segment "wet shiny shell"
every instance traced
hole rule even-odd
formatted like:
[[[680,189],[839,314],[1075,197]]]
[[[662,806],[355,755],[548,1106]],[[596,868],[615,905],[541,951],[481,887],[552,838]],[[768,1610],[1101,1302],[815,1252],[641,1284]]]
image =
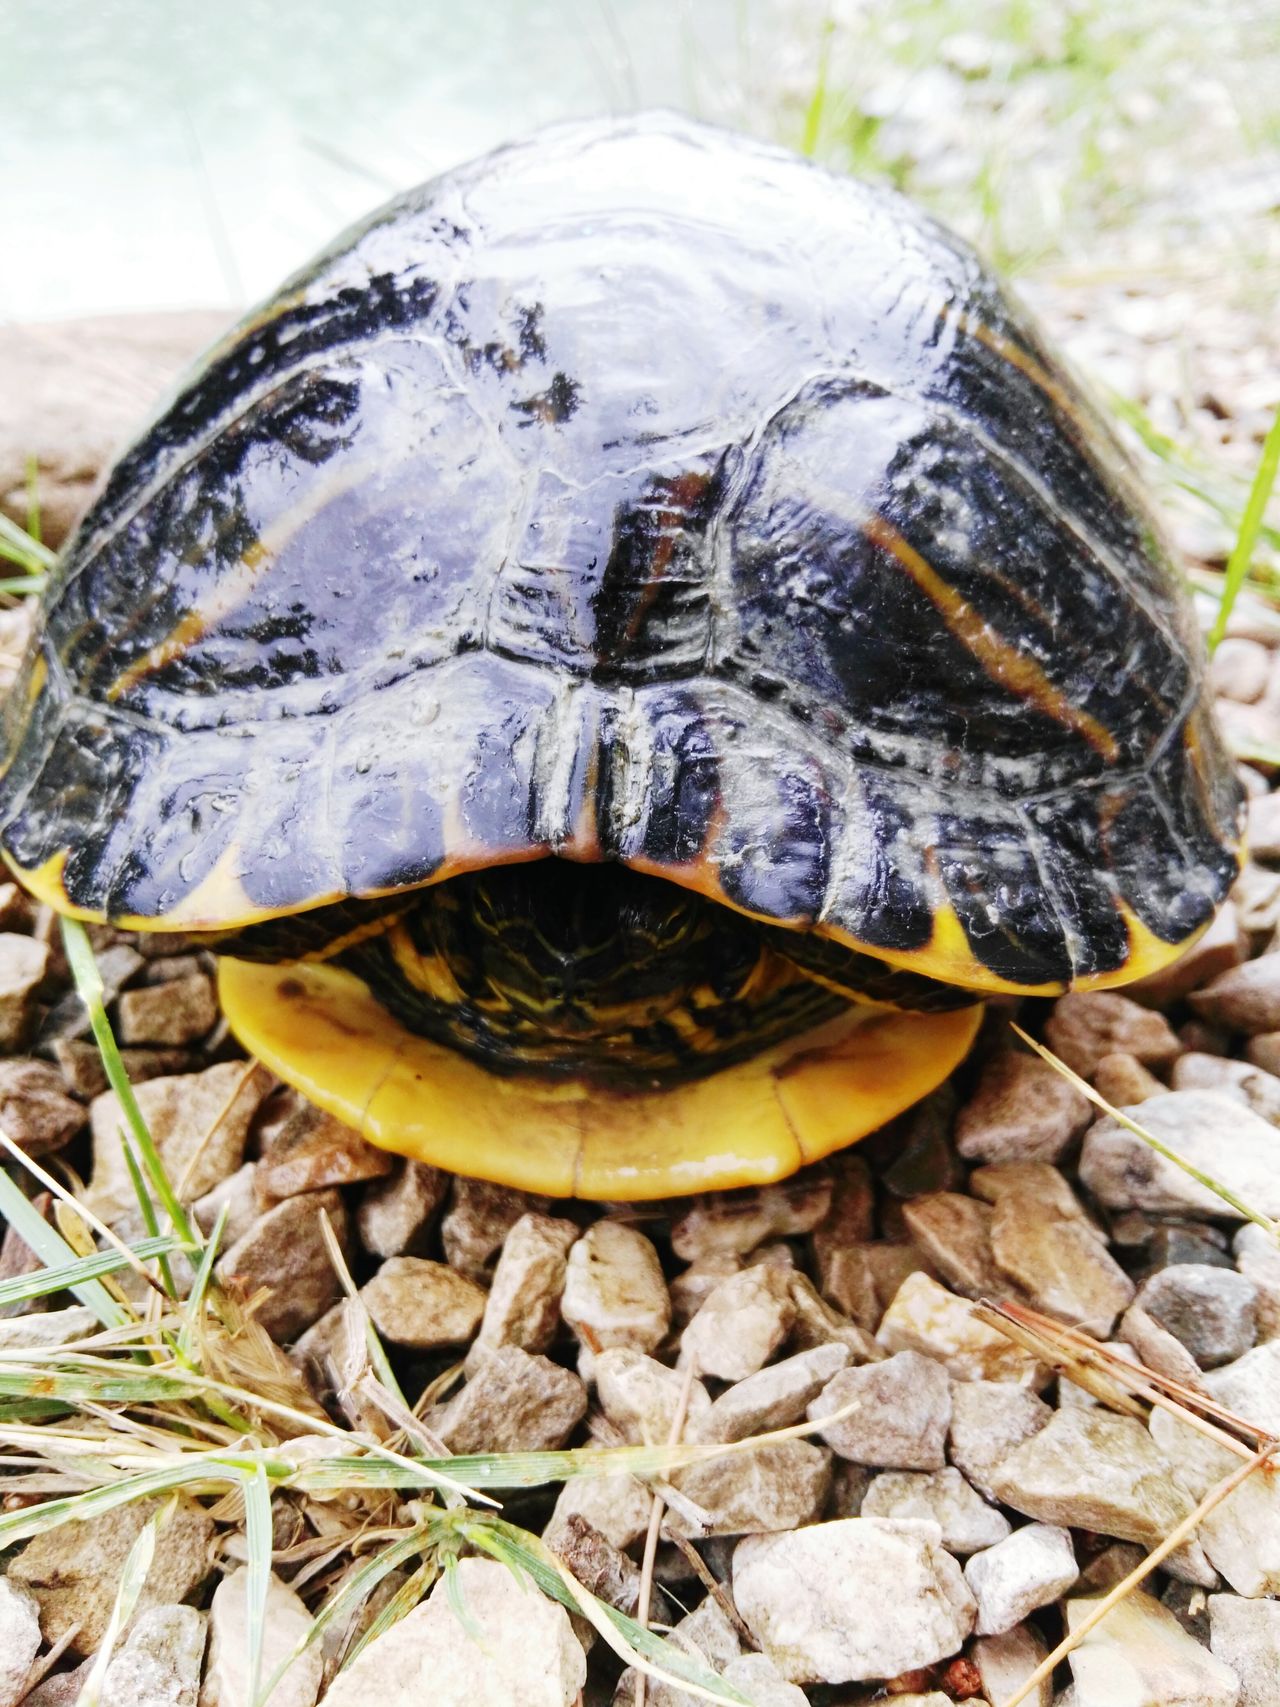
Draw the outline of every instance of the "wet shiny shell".
[[[1111,436],[972,252],[892,194],[823,172],[783,152],[669,116],[561,128],[436,179],[349,232],[225,341],[121,461],[54,576],[26,672],[9,705],[0,834],[9,859],[56,905],[160,928],[219,928],[544,854],[625,860],[766,919],[811,929],[938,978],[994,989],[1118,982],[1169,955],[1210,917],[1236,871],[1238,787],[1206,709],[1200,651],[1187,604]]]

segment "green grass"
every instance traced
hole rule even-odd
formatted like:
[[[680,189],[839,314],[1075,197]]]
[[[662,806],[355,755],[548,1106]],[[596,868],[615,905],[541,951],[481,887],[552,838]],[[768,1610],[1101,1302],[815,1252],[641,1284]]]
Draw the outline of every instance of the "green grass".
[[[55,554],[37,538],[21,528],[8,517],[0,513],[0,561],[12,563],[22,571],[22,575],[4,584],[3,591],[28,593],[40,590],[45,576],[55,560]]]
[[[63,921],[68,958],[109,1082],[120,1099],[136,1192],[152,1235],[132,1245],[80,1253],[38,1213],[8,1172],[0,1168],[0,1212],[30,1244],[44,1266],[0,1284],[0,1303],[11,1305],[68,1291],[91,1309],[102,1328],[81,1342],[50,1349],[0,1352],[0,1466],[7,1448],[34,1475],[45,1497],[0,1514],[0,1549],[144,1499],[239,1500],[249,1564],[245,1637],[256,1702],[264,1701],[282,1674],[261,1678],[265,1612],[271,1569],[271,1499],[282,1492],[323,1507],[326,1534],[349,1530],[348,1564],[319,1605],[305,1648],[338,1619],[348,1620],[391,1569],[415,1567],[366,1635],[365,1642],[413,1607],[464,1547],[499,1560],[587,1621],[624,1662],[705,1700],[750,1707],[750,1702],[705,1666],[584,1589],[537,1537],[504,1519],[498,1501],[508,1491],[552,1486],[575,1477],[624,1473],[657,1482],[690,1464],[812,1432],[810,1423],[722,1446],[695,1444],[434,1457],[422,1449],[418,1429],[367,1317],[371,1391],[402,1424],[385,1442],[350,1433],[318,1408],[299,1375],[216,1278],[214,1266],[222,1222],[206,1240],[179,1201],[130,1085],[112,1031],[91,946],[81,925]],[[109,1637],[95,1661],[82,1703],[95,1699],[115,1636],[124,1627],[150,1566],[163,1513],[144,1528],[129,1558],[114,1606]],[[9,1156],[62,1198],[76,1221],[113,1239],[57,1179],[10,1143]],[[135,1305],[113,1282],[127,1265],[148,1277],[150,1302]],[[196,1276],[184,1297],[175,1287],[168,1259],[181,1251]],[[24,1470],[15,1466],[6,1477],[6,1492],[21,1494]],[[339,1274],[356,1310],[362,1308],[339,1252]]]
[[[1240,521],[1236,539],[1228,562],[1216,618],[1208,636],[1208,646],[1211,654],[1226,634],[1231,610],[1251,570],[1260,537],[1263,531],[1266,508],[1275,487],[1280,461],[1280,407],[1278,407],[1265,441],[1255,478]]]

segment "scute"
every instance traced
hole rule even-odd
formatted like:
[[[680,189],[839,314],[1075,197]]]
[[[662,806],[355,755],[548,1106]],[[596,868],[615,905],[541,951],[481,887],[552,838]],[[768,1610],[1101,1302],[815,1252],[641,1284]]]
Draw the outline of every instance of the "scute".
[[[968,250],[897,197],[682,118],[653,116],[564,127],[442,176],[348,232],[218,347],[122,461],[52,577],[26,676],[6,714],[0,845],[36,888],[86,913],[167,928],[218,928],[416,885],[494,863],[543,857],[619,859],[791,928],[814,930],[912,971],[977,988],[1049,989],[1120,980],[1196,931],[1228,888],[1237,864],[1239,785],[1204,705],[1203,666],[1189,606],[1115,442],[1022,314]]]

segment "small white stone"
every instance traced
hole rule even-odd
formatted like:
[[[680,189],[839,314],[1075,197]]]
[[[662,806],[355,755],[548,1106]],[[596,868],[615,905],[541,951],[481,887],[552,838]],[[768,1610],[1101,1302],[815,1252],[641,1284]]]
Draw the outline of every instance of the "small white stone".
[[[22,1697],[28,1672],[41,1646],[41,1634],[38,1605],[33,1597],[0,1575],[0,1707],[15,1707]]]
[[[96,1333],[101,1326],[94,1312],[83,1306],[69,1306],[57,1311],[38,1311],[6,1319],[0,1318],[0,1349],[13,1351],[63,1346]]]
[[[966,1580],[978,1603],[977,1633],[981,1635],[1004,1635],[1037,1609],[1055,1600],[1076,1582],[1079,1573],[1068,1528],[1034,1523],[1017,1530],[996,1545],[971,1557],[965,1568]]]
[[[931,1472],[886,1471],[875,1477],[866,1491],[859,1511],[862,1516],[933,1522],[941,1528],[943,1545],[950,1551],[962,1555],[990,1549],[1010,1535],[1011,1526],[1004,1514],[983,1499],[954,1467]]]
[[[426,1599],[364,1649],[327,1691],[323,1707],[423,1707],[570,1707],[578,1701],[586,1676],[586,1657],[565,1611],[497,1562],[467,1557],[456,1565],[452,1582],[442,1577]]]
[[[1134,1296],[1134,1284],[1112,1257],[1061,1174],[1047,1163],[1025,1163],[1001,1168],[981,1168],[970,1178],[971,1189],[995,1198],[990,1237],[995,1265],[1041,1309],[1101,1339],[1109,1337],[1117,1315],[1126,1308]]]
[[[1215,1179],[1263,1215],[1280,1215],[1280,1130],[1227,1095],[1210,1091],[1176,1091],[1144,1100],[1131,1117],[1194,1168]],[[1160,1213],[1190,1212],[1227,1219],[1244,1219],[1229,1203],[1109,1116],[1094,1124],[1084,1139],[1079,1178],[1099,1202],[1113,1209],[1139,1208]]]
[[[1024,1161],[1054,1162],[1091,1121],[1091,1105],[1086,1097],[1048,1063],[1028,1054],[1009,1050],[994,1056],[984,1067],[975,1092],[957,1114],[955,1136],[957,1151],[967,1159],[993,1163]]]
[[[942,1364],[956,1380],[998,1380],[1030,1385],[1044,1384],[1045,1371],[1024,1351],[1003,1334],[974,1317],[969,1302],[956,1296],[924,1273],[915,1271],[903,1281],[882,1319],[877,1335],[878,1342],[891,1352],[913,1349]]]
[[[788,1273],[775,1267],[764,1265],[745,1269],[718,1284],[685,1329],[681,1341],[680,1364],[691,1363],[697,1372],[735,1382],[758,1373],[785,1341],[796,1315]]]
[[[1003,1635],[974,1638],[969,1655],[978,1669],[986,1701],[998,1704],[1012,1698],[1047,1656],[1048,1646],[1032,1626],[1021,1625]],[[1045,1677],[1025,1699],[1026,1707],[1050,1707],[1053,1700],[1052,1677]]]
[[[609,1475],[577,1475],[564,1482],[544,1534],[547,1545],[555,1549],[557,1540],[571,1516],[580,1515],[616,1547],[623,1550],[631,1547],[646,1531],[652,1508],[653,1493],[631,1475],[617,1473]]]
[[[1074,1680],[1076,1707],[1237,1707],[1240,1685],[1235,1673],[1194,1639],[1162,1604],[1146,1593],[1136,1592],[1116,1604],[1068,1656]],[[1066,1602],[1067,1631],[1074,1632],[1095,1609],[1096,1599],[1078,1598]]]
[[[1255,1473],[1224,1499],[1204,1518],[1197,1535],[1211,1564],[1237,1593],[1250,1597],[1280,1594],[1280,1477]],[[1212,1398],[1270,1435],[1280,1431],[1280,1340],[1272,1340],[1203,1377],[1203,1386]],[[1199,1499],[1240,1463],[1238,1458],[1162,1409],[1155,1409],[1150,1420],[1151,1435],[1176,1466],[1178,1477],[1193,1499]]]
[[[1071,992],[1058,999],[1044,1028],[1047,1046],[1081,1077],[1089,1078],[1099,1060],[1116,1051],[1128,1053],[1146,1065],[1169,1064],[1181,1051],[1181,1044],[1162,1014],[1149,1011],[1122,994],[1109,992]]]
[[[754,1707],[808,1707],[807,1697],[797,1686],[785,1680],[769,1658],[762,1653],[745,1654],[730,1662],[721,1674],[726,1682],[744,1694]]]
[[[832,1483],[832,1454],[805,1440],[791,1439],[764,1444],[751,1450],[707,1459],[672,1474],[671,1480],[677,1491],[697,1509],[696,1523],[673,1507],[665,1520],[671,1533],[692,1536],[702,1534],[729,1535],[790,1531],[818,1521],[830,1498]]]
[[[560,1312],[589,1355],[616,1345],[651,1353],[665,1337],[670,1321],[670,1299],[656,1249],[644,1235],[620,1221],[605,1218],[595,1222],[569,1253]],[[589,1357],[582,1367],[589,1373]]]
[[[1167,1265],[1144,1282],[1137,1296],[1137,1305],[1180,1342],[1200,1367],[1206,1369],[1235,1361],[1253,1346],[1257,1329],[1257,1289],[1249,1278],[1233,1269],[1214,1264],[1189,1262]]]
[[[394,1344],[426,1351],[467,1343],[477,1331],[486,1307],[486,1295],[482,1287],[444,1264],[410,1256],[388,1258],[369,1282],[361,1288],[360,1296],[379,1335]]]
[[[71,1652],[91,1655],[104,1637],[125,1561],[146,1523],[161,1510],[160,1499],[134,1501],[79,1522],[62,1525],[34,1536],[8,1564],[9,1582],[30,1590],[39,1604],[44,1639],[52,1645],[67,1635],[73,1625],[79,1627],[71,1640]],[[193,1501],[183,1500],[171,1511],[157,1530],[154,1557],[138,1601],[138,1614],[155,1605],[178,1603],[192,1594],[209,1574],[209,1548],[216,1530],[207,1513]]]
[[[1215,692],[1242,703],[1251,703],[1260,699],[1265,691],[1270,673],[1271,655],[1267,647],[1253,639],[1229,636],[1220,641],[1210,666],[1210,682]]]
[[[100,1707],[196,1707],[206,1640],[206,1614],[186,1605],[160,1606],[142,1614],[107,1668],[100,1697]]]
[[[801,1350],[836,1342],[846,1346],[853,1360],[860,1362],[876,1361],[886,1355],[871,1334],[841,1312],[820,1295],[808,1276],[798,1271],[790,1274],[790,1293],[796,1312],[790,1340],[795,1350]]]
[[[163,1163],[183,1202],[194,1202],[236,1171],[242,1164],[250,1123],[274,1082],[266,1069],[249,1067],[241,1060],[215,1065],[200,1073],[153,1079],[135,1086],[137,1099]],[[93,1139],[93,1169],[86,1200],[91,1210],[109,1222],[134,1209],[137,1202],[122,1145],[123,1112],[113,1091],[94,1098],[90,1110]]]
[[[528,1352],[545,1352],[552,1343],[560,1323],[560,1303],[564,1288],[569,1250],[579,1237],[579,1229],[573,1222],[530,1212],[517,1221],[506,1238],[493,1276],[477,1341],[486,1347],[511,1343]]]
[[[1252,1222],[1246,1222],[1235,1235],[1233,1247],[1239,1271],[1254,1283],[1256,1291],[1256,1312],[1258,1339],[1265,1342],[1280,1337],[1280,1245],[1266,1229]]]
[[[653,1445],[667,1444],[686,1382],[685,1375],[639,1352],[623,1347],[610,1347],[596,1357],[594,1374],[600,1408],[630,1443]],[[689,1385],[685,1409],[686,1424],[681,1438],[700,1439],[699,1426],[711,1409],[711,1399],[702,1383],[695,1378]]]
[[[526,1353],[513,1345],[486,1349],[461,1389],[427,1420],[453,1453],[544,1451],[563,1447],[587,1410],[587,1392],[581,1378],[541,1354]]]
[[[407,1161],[392,1175],[372,1182],[363,1193],[356,1214],[357,1225],[361,1241],[370,1254],[385,1258],[405,1254],[417,1254],[424,1241],[431,1222],[447,1191],[450,1176],[439,1169],[417,1161]],[[469,1269],[465,1269],[470,1278],[479,1278]]]
[[[996,1499],[991,1480],[1010,1453],[1044,1427],[1053,1415],[1051,1408],[1035,1394],[1007,1382],[956,1381],[952,1389],[952,1415],[949,1437],[949,1456],[970,1483],[989,1499]]]
[[[1002,1502],[1043,1523],[1084,1528],[1153,1546],[1192,1511],[1192,1504],[1168,1460],[1155,1447],[1149,1434],[1135,1418],[1118,1416],[1100,1409],[1069,1408],[1057,1410],[1046,1426],[1006,1457],[993,1477],[993,1488]]]
[[[197,971],[192,975],[123,992],[119,998],[117,1012],[117,1035],[122,1044],[184,1045],[194,1042],[208,1033],[218,1017],[218,1009],[212,981],[206,972]]]
[[[930,1665],[957,1653],[972,1628],[977,1609],[957,1564],[943,1548],[935,1525],[855,1518],[822,1523],[781,1535],[746,1537],[733,1552],[733,1589],[737,1608],[760,1645],[787,1681],[840,1683],[890,1677],[907,1670]]]
[[[807,1349],[766,1368],[731,1386],[712,1403],[709,1411],[686,1430],[687,1439],[731,1442],[794,1424],[804,1418],[806,1407],[841,1369],[848,1365],[850,1354],[846,1345],[833,1341]]]
[[[1208,1598],[1211,1652],[1235,1673],[1241,1684],[1239,1707],[1280,1707],[1280,1601],[1244,1599],[1233,1595],[1217,1594]]]
[[[5,932],[0,934],[0,1050],[9,1053],[21,1048],[31,1020],[31,1006],[36,988],[46,975],[50,954],[48,945],[27,935]]]
[[[810,1404],[806,1415],[817,1424],[854,1402],[858,1407],[842,1419],[819,1426],[819,1436],[843,1458],[878,1468],[917,1470],[941,1469],[945,1464],[945,1441],[951,1414],[950,1382],[943,1367],[914,1351],[895,1354],[883,1362],[841,1370]]]
[[[721,1194],[697,1199],[671,1227],[671,1245],[677,1256],[690,1263],[721,1252],[746,1256],[769,1238],[794,1236],[812,1231],[824,1220],[832,1204],[833,1178],[825,1168],[809,1170],[779,1184],[763,1187],[740,1196]]]
[[[926,1193],[902,1204],[903,1223],[928,1262],[949,1286],[968,1299],[1002,1296],[1008,1289],[1006,1279],[994,1261],[991,1243],[992,1209],[969,1194],[940,1191]]]
[[[249,1296],[264,1288],[270,1294],[257,1305],[256,1321],[279,1344],[291,1341],[316,1322],[339,1297],[342,1291],[324,1237],[321,1216],[326,1215],[341,1246],[348,1239],[348,1221],[344,1200],[339,1190],[329,1188],[285,1199],[261,1215],[235,1244],[228,1247],[215,1265],[215,1273],[225,1285],[233,1281]]]
[[[245,1631],[248,1603],[248,1568],[239,1568],[225,1577],[215,1591],[210,1608],[208,1654],[199,1707],[254,1707],[250,1700],[251,1681]],[[269,1577],[259,1677],[264,1682],[292,1655],[311,1628],[312,1620],[300,1598],[273,1574]],[[323,1662],[319,1643],[314,1643],[299,1654],[266,1700],[264,1707],[314,1707],[321,1686]]]
[[[451,1202],[439,1225],[445,1260],[459,1272],[476,1281],[486,1283],[499,1250],[514,1224],[527,1212],[547,1212],[551,1199],[487,1181],[448,1174],[442,1176],[446,1189],[451,1189]]]
[[[202,1231],[211,1234],[224,1207],[228,1213],[220,1243],[223,1248],[235,1243],[249,1231],[262,1209],[255,1188],[257,1164],[251,1161],[245,1163],[194,1202],[192,1209],[193,1216]]]

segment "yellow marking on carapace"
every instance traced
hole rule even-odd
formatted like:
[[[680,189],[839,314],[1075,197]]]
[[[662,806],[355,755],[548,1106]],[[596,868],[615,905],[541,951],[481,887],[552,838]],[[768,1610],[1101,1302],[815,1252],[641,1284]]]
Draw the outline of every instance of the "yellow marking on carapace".
[[[67,856],[66,850],[61,850],[38,867],[30,870],[21,867],[5,849],[0,849],[5,862],[23,888],[37,901],[60,914],[87,923],[105,923],[104,914],[77,907],[67,896],[64,883],[64,873]]]
[[[156,918],[121,913],[108,919],[104,912],[78,906],[68,898],[62,878],[68,854],[63,849],[33,871],[20,867],[6,851],[3,856],[22,885],[36,898],[62,914],[89,923],[111,923],[121,928],[151,933],[205,932],[260,923],[300,911],[297,907],[273,908],[254,904],[244,891],[238,868],[239,849],[234,843],[206,876],[173,910]],[[317,899],[317,905],[344,898],[335,894]]]
[[[985,995],[1054,996],[1066,990],[1101,990],[1119,987],[1165,969],[1199,940],[1208,922],[1182,941],[1170,943],[1156,935],[1123,903],[1117,904],[1129,938],[1129,953],[1118,968],[1065,980],[1026,985],[1003,978],[975,956],[957,914],[949,904],[934,901],[931,939],[917,949],[889,950],[826,922],[816,927],[817,933],[886,964]],[[147,932],[208,932],[250,926],[352,898],[340,892],[319,895],[305,907],[272,907],[253,904],[244,891],[234,844],[206,877],[169,913],[155,919],[125,914],[110,919],[118,927]],[[707,856],[676,866],[638,859],[627,862],[632,869],[670,881],[764,924],[787,924],[742,907],[725,895],[713,857]],[[21,867],[6,851],[2,857],[26,891],[58,912],[89,923],[106,923],[106,914],[74,905],[67,896],[62,877],[67,855],[63,850],[32,871]],[[359,898],[376,900],[398,892],[410,897],[416,890],[498,862],[478,856],[475,864],[451,862],[413,890],[381,890]],[[366,934],[363,930],[341,939],[344,946]],[[524,854],[525,859],[548,857],[543,849]],[[367,935],[387,927],[381,919],[370,926]],[[312,958],[329,958],[327,947]]]
[[[107,702],[114,702],[145,677],[181,657],[206,634],[240,607],[250,596],[264,568],[275,559],[291,539],[307,522],[352,490],[367,484],[370,476],[377,472],[378,465],[369,459],[352,465],[350,459],[344,459],[341,473],[331,469],[328,480],[318,482],[314,490],[281,514],[241,555],[237,563],[220,574],[205,600],[182,616],[168,635],[122,671],[106,691]]]
[[[466,1057],[407,1031],[379,1004],[363,981],[342,969],[308,963],[269,967],[223,958],[218,969],[222,1006],[239,1039],[271,1070],[380,1147],[461,1173],[555,1196],[615,1200],[642,1200],[775,1181],[881,1127],[943,1081],[967,1053],[982,1018],[980,1006],[939,1015],[853,1014],[704,1079],[660,1090],[624,1094],[574,1079],[492,1074]]]
[[[90,923],[111,923],[119,928],[154,933],[204,933],[242,928],[289,917],[343,901],[380,900],[396,895],[412,896],[417,891],[472,871],[549,857],[550,850],[541,846],[513,854],[505,850],[498,855],[476,843],[467,849],[469,857],[448,859],[421,884],[364,890],[356,896],[341,888],[320,892],[300,903],[278,906],[253,902],[244,887],[241,866],[243,849],[233,842],[202,881],[165,914],[150,916],[121,913],[108,917],[104,912],[77,906],[67,897],[62,878],[68,851],[62,850],[32,871],[20,866],[5,849],[0,852],[17,879],[35,898],[63,914]],[[377,934],[372,925],[367,934],[362,926],[358,935]],[[316,951],[326,957],[331,949]]]
[[[34,706],[46,684],[48,676],[47,660],[43,651],[36,655],[27,687],[27,705],[29,710]]]
[[[221,575],[212,594],[205,603],[187,612],[164,639],[156,644],[119,674],[106,691],[107,702],[114,702],[145,677],[163,668],[183,655],[217,623],[233,612],[250,594],[263,566],[269,559],[268,547],[259,539],[246,549],[235,566]]]
[[[898,968],[984,995],[1055,996],[1067,990],[1095,990],[1119,987],[1171,964],[1197,940],[1202,931],[1174,944],[1155,936],[1122,902],[1117,906],[1129,935],[1130,951],[1120,968],[1070,979],[1025,985],[1003,978],[975,955],[960,919],[951,904],[935,899],[931,908],[933,925],[930,940],[916,949],[894,950],[869,942],[827,921],[813,928],[817,934]],[[667,866],[644,860],[627,861],[632,868],[678,884],[764,924],[786,926],[788,922],[746,909],[731,899],[722,888],[713,856],[705,855],[694,862]]]
[[[821,934],[861,952],[871,953],[886,963],[982,994],[1008,994],[1024,996],[1056,996],[1069,989],[1077,991],[1102,990],[1119,987],[1166,968],[1187,951],[1208,927],[1208,922],[1186,938],[1172,944],[1157,936],[1121,901],[1117,906],[1129,939],[1129,951],[1120,967],[1063,980],[1034,984],[1017,983],[1003,978],[974,956],[963,926],[953,908],[941,903],[933,908],[933,932],[928,943],[915,950],[895,951],[868,945],[849,932],[827,925],[821,926]]]
[[[965,310],[956,311],[944,305],[939,318],[948,320],[1014,367],[1050,398],[1060,411],[1070,419],[1083,436],[1084,426],[1081,420],[1082,400],[1017,343]]]
[[[1037,663],[1001,637],[970,603],[962,597],[892,525],[879,515],[871,515],[861,524],[868,537],[900,562],[914,582],[937,608],[950,632],[969,650],[995,682],[1034,705],[1037,710],[1077,732],[1104,758],[1114,763],[1119,751],[1115,737],[1098,720],[1072,703],[1049,679]]]

